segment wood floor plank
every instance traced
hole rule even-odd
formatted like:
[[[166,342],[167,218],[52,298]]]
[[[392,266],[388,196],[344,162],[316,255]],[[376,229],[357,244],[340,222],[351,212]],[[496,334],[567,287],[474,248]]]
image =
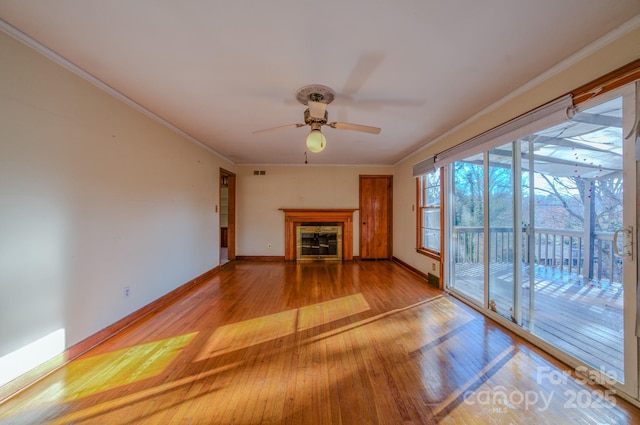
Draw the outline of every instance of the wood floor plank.
[[[358,261],[342,264],[235,261],[228,264],[206,282],[143,319],[0,406],[0,424],[275,424],[415,424],[640,423],[640,411],[618,397],[613,404],[598,406],[605,389],[578,382],[574,376],[559,384],[540,378],[541,371],[562,375],[568,368],[455,299],[429,286],[423,279],[391,261]],[[581,394],[584,409],[567,408],[564,392]],[[549,396],[549,404],[526,405],[518,396]]]

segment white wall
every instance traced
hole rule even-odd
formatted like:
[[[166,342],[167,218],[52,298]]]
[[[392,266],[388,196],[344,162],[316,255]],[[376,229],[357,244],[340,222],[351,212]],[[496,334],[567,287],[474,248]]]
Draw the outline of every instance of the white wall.
[[[564,95],[604,75],[640,58],[640,27],[627,31],[613,32],[565,61],[492,107],[482,112],[428,144],[420,151],[402,161],[394,167],[394,256],[424,273],[432,272],[433,260],[415,251],[416,224],[416,214],[411,209],[411,205],[416,205],[416,196],[415,181],[412,177],[412,168],[414,164],[484,132],[548,102]]]
[[[233,165],[171,131],[5,34],[0,34],[0,357],[57,330],[63,329],[67,348],[219,264],[219,216],[214,212],[219,196],[219,167],[233,170]],[[130,297],[124,298],[124,287],[130,287]]]
[[[392,175],[392,167],[357,167],[300,165],[302,166],[237,166],[237,256],[284,256],[284,212],[278,208],[359,208],[359,175]],[[353,252],[355,256],[359,255],[359,216],[357,210],[354,214],[354,245]],[[264,170],[266,175],[253,175],[254,170]]]

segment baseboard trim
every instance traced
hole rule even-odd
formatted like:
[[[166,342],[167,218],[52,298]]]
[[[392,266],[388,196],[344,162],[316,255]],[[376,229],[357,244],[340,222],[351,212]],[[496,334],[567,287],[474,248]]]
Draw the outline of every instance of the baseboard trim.
[[[276,262],[280,262],[285,260],[285,256],[236,256],[236,260],[255,261]]]
[[[287,261],[284,256],[236,256],[236,260],[240,261],[244,260],[245,261],[257,261],[274,262]],[[361,257],[354,256],[352,260],[342,260],[346,263],[354,261],[359,261]],[[297,260],[292,260],[290,261],[294,262]]]
[[[407,269],[413,273],[425,279],[426,280],[428,280],[428,275],[415,268],[399,259],[396,257],[392,257],[392,261]]]
[[[167,306],[212,277],[219,272],[220,266],[216,267],[200,275],[148,304],[101,330],[68,348],[62,353],[0,387],[0,404],[43,379],[88,351],[106,341],[134,324],[155,311]]]

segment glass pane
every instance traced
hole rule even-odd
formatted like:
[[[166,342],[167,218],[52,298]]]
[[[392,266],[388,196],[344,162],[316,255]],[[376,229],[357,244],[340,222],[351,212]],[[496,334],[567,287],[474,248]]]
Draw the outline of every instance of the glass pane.
[[[437,171],[430,173],[425,176],[425,185],[428,187],[439,187],[440,185],[440,172],[438,169]]]
[[[515,252],[514,215],[512,157],[512,143],[489,151],[489,193],[488,208],[489,230],[489,250],[488,254],[489,266],[489,308],[508,319],[517,322],[514,309],[514,288]]]
[[[451,253],[451,287],[481,304],[484,299],[484,189],[484,173],[482,156],[476,156],[453,164],[453,190],[452,209],[453,215]]]
[[[422,193],[421,206],[440,206],[440,171],[437,171],[420,177],[421,187]]]
[[[527,168],[527,178],[523,183],[523,194],[529,194],[527,206],[523,208],[523,222],[530,224],[533,216],[534,232],[528,235],[524,258],[527,277],[523,283],[523,325],[536,335],[596,369],[602,370],[622,382],[624,366],[624,331],[623,312],[624,288],[622,284],[622,260],[613,254],[613,232],[622,226],[622,98],[617,98],[580,113],[570,122],[533,135],[522,141],[522,166]]]
[[[440,186],[436,186],[436,187],[427,188],[427,195],[426,197],[427,205],[432,206],[439,206],[440,204]]]
[[[440,209],[423,209],[423,227],[433,229],[440,229]]]
[[[423,229],[423,247],[438,252],[440,252],[441,247],[440,242],[440,231],[436,231],[431,229]]]

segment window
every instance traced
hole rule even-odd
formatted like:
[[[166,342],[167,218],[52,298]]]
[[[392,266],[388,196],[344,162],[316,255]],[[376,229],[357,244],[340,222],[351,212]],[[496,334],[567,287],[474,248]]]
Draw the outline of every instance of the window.
[[[438,169],[430,173],[422,175],[417,179],[418,189],[418,226],[417,251],[423,253],[440,260],[441,246],[441,224],[442,186],[442,179],[441,177],[442,169]]]

